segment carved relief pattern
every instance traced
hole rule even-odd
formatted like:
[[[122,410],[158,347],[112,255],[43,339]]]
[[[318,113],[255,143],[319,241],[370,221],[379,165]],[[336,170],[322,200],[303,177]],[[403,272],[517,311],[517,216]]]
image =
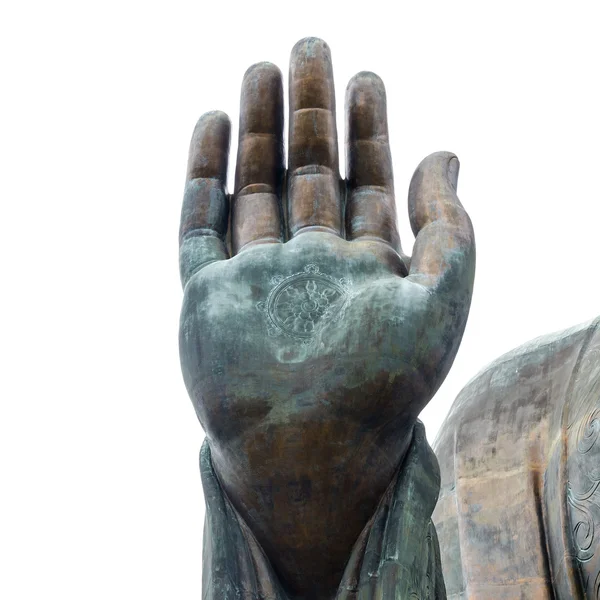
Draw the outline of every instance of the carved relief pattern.
[[[600,558],[599,554],[600,504],[600,347],[587,352],[578,370],[570,401],[576,417],[571,424],[568,464],[569,478],[567,485],[567,500],[570,511],[572,537],[576,554],[576,559],[580,566],[586,597],[600,600]]]
[[[271,278],[272,288],[266,301],[257,303],[257,309],[266,315],[268,323],[268,335],[273,336],[284,335],[302,339],[307,342],[328,323],[338,321],[343,318],[345,310],[352,295],[351,290],[352,282],[345,278],[337,279],[322,272],[317,265],[310,264],[305,266],[303,271],[287,277],[275,276]]]

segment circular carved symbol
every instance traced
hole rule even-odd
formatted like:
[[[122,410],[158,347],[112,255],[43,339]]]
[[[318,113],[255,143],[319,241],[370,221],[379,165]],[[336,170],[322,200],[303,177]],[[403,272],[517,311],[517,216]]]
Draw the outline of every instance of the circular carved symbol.
[[[343,316],[346,304],[350,296],[349,290],[351,283],[345,279],[338,280],[321,272],[317,265],[307,265],[303,272],[284,278],[280,276],[272,277],[271,282],[276,285],[271,291],[266,302],[257,304],[257,309],[267,313],[270,322],[269,335],[279,335],[284,334],[305,339],[311,337],[327,322],[336,321]]]

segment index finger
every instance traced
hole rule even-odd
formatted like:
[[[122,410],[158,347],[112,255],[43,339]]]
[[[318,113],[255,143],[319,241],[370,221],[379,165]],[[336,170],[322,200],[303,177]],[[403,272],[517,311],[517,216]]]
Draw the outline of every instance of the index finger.
[[[473,286],[475,266],[475,242],[472,224],[456,193],[459,165],[457,157],[450,152],[438,152],[426,157],[417,168],[412,178],[409,191],[409,212],[412,229],[416,237],[408,279],[437,290],[445,290],[451,293],[467,292],[469,297]]]
[[[347,131],[347,162],[348,196],[346,206],[346,237],[350,240],[363,237],[376,239],[389,243],[395,250],[400,250],[400,241],[397,229],[391,155],[388,132],[385,86],[382,81],[375,73],[361,72],[352,78],[348,86],[346,99],[348,124]]]

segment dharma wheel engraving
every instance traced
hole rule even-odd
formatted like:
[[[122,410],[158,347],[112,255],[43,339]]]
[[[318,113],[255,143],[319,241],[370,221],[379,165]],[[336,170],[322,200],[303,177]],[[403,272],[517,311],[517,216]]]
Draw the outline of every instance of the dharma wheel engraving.
[[[351,297],[351,282],[346,278],[337,279],[322,272],[317,265],[311,264],[305,266],[303,271],[287,277],[275,276],[270,279],[273,286],[266,301],[257,303],[257,309],[266,315],[268,323],[268,332],[270,336],[286,335],[308,341],[328,323],[339,321],[343,317],[347,304]]]

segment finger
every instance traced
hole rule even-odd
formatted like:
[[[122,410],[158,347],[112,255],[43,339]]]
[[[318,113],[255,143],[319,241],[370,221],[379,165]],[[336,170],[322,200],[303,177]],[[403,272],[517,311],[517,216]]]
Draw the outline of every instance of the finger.
[[[192,275],[212,261],[228,258],[224,239],[227,232],[228,216],[228,201],[225,187],[230,137],[230,123],[226,114],[217,111],[204,114],[197,123],[191,140],[180,228],[180,276],[184,286]]]
[[[418,167],[412,178],[409,191],[409,210],[411,225],[416,237],[410,269],[409,278],[428,287],[459,294],[465,293],[469,300],[473,284],[475,264],[475,244],[473,228],[469,217],[459,200],[456,193],[459,165],[457,157],[450,152],[437,152],[425,158]]]
[[[277,67],[269,63],[260,63],[247,70],[242,83],[239,138],[235,193],[232,209],[232,245],[234,254],[257,243],[281,242],[281,219],[280,212],[281,182],[284,168],[283,141],[283,93],[281,73]]]
[[[331,55],[328,45],[318,38],[307,38],[297,43],[292,51],[290,65],[290,106],[288,180],[288,228],[292,236],[306,230],[319,230],[330,231],[340,235],[342,230],[340,185],[335,110],[335,98]]]
[[[348,192],[346,208],[346,237],[351,240],[364,237],[384,241],[400,252],[400,242],[397,226],[391,155],[388,133],[385,87],[382,80],[374,73],[362,72],[353,77],[348,86],[346,94],[346,107],[348,123],[346,145]]]

